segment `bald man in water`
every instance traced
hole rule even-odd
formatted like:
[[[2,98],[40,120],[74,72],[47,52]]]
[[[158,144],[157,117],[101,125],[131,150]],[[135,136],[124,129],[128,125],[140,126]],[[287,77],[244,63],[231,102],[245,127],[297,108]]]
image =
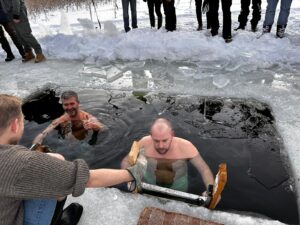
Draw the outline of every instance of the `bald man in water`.
[[[199,153],[197,149],[190,141],[174,136],[174,132],[171,123],[166,119],[162,118],[158,118],[153,123],[150,130],[150,135],[143,137],[139,142],[139,147],[144,150],[148,163],[147,170],[144,176],[143,181],[147,183],[154,184],[165,187],[186,192],[188,188],[187,163],[189,160],[201,175],[206,188],[211,184],[214,185],[214,178],[210,169]],[[121,167],[125,169],[128,165],[128,158],[124,157]]]

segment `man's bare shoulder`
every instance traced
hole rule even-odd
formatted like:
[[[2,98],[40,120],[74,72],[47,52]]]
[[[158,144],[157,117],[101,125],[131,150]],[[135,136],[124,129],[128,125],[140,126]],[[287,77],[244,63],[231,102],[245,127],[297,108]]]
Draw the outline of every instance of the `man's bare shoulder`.
[[[174,137],[177,143],[178,148],[180,151],[183,157],[188,158],[192,158],[199,154],[199,153],[196,147],[188,140],[182,138],[176,137]]]
[[[139,140],[139,146],[142,147],[148,146],[151,142],[151,136],[147,135],[149,136],[145,136]]]

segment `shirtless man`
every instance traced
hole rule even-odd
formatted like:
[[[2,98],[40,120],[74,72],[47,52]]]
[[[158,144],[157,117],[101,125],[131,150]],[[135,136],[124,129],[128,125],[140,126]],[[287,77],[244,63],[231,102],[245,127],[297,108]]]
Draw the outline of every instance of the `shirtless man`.
[[[88,113],[84,111],[79,109],[79,101],[77,93],[73,91],[67,91],[61,94],[61,99],[63,108],[65,112],[62,116],[53,121],[42,133],[38,134],[36,138],[34,139],[33,144],[42,144],[44,138],[51,132],[58,127],[60,135],[64,138],[70,138],[74,137],[79,140],[83,140],[87,135],[89,130],[93,131],[92,137],[88,144],[92,145],[96,143],[97,139],[98,132],[104,127],[97,119],[97,118]]]
[[[155,120],[151,127],[150,135],[142,138],[139,142],[140,149],[144,149],[144,153],[148,161],[147,170],[144,176],[143,181],[147,183],[154,184],[165,187],[186,192],[188,188],[187,161],[191,162],[201,175],[206,188],[211,184],[214,185],[214,178],[210,169],[200,155],[197,149],[190,141],[174,136],[174,132],[171,124],[168,120],[161,118]],[[126,156],[122,162],[121,168],[126,168],[128,165],[128,159]]]

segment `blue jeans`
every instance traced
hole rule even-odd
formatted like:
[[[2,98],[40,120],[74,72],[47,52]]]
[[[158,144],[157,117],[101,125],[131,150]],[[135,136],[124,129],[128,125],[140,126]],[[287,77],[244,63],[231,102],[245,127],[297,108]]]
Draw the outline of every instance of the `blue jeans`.
[[[56,206],[57,201],[54,199],[36,199],[32,200],[24,200],[24,220],[23,225],[50,225]]]
[[[281,0],[280,11],[277,23],[278,26],[286,26],[287,24],[291,6],[292,0]],[[275,14],[277,5],[279,0],[267,0],[267,6],[266,10],[265,19],[263,26],[272,26],[274,21]]]
[[[137,28],[137,17],[136,4],[136,0],[122,0],[123,15],[124,27],[124,28],[126,31],[129,30],[129,12],[128,14],[129,4],[130,4],[131,13],[132,25],[133,28]]]

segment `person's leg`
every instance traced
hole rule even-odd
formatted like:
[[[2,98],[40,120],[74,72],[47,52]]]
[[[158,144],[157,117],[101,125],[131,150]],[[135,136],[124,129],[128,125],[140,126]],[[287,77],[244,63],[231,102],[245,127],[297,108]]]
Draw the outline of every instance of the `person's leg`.
[[[290,9],[292,1],[293,0],[281,0],[281,4],[280,11],[277,24],[279,26],[286,26],[288,21],[288,18],[290,13]]]
[[[155,27],[155,23],[154,8],[154,0],[147,0],[147,4],[149,13],[150,25],[150,26],[154,28]]]
[[[290,11],[290,7],[291,7],[292,0],[281,0],[281,4],[280,13],[278,18],[277,27],[276,36],[280,38],[282,38],[284,37],[285,29],[287,25],[289,15]]]
[[[231,11],[230,9],[232,4],[232,0],[222,0],[222,4],[223,18],[223,37],[227,43],[231,41]]]
[[[129,22],[129,17],[128,10],[129,4],[129,0],[122,0],[123,17],[124,24],[124,28],[126,32],[130,31]]]
[[[54,199],[53,200],[49,199],[35,199],[33,200],[25,200],[23,201],[24,207],[24,221],[23,225],[50,225],[53,217],[56,206],[57,201]]]
[[[27,15],[27,11],[25,7],[20,10],[20,22],[15,24],[16,31],[19,33],[25,43],[22,45],[24,46],[28,45],[33,48],[36,54],[42,54],[42,50],[41,46],[34,36],[33,36],[29,21]]]
[[[158,20],[158,24],[157,29],[160,29],[162,25],[162,20],[161,5],[162,4],[161,0],[154,0],[155,4],[155,10]]]
[[[170,15],[169,2],[166,1],[168,0],[163,0],[163,5],[165,17],[165,26],[166,30],[170,31],[168,30],[172,29],[170,27]]]
[[[24,57],[25,55],[25,51],[22,44],[21,43],[21,42],[18,37],[13,25],[12,22],[5,22],[7,23],[2,23],[2,24],[4,28],[11,38],[14,44],[17,48],[21,56]]]
[[[264,28],[268,28],[269,33],[271,30],[272,25],[273,25],[276,9],[278,2],[278,0],[267,0],[267,6],[266,10],[265,19],[263,25]]]
[[[4,31],[1,25],[0,26],[0,42],[3,49],[7,54],[7,58],[4,60],[8,62],[9,61],[13,60],[15,58],[13,54],[8,41],[5,36]]]
[[[170,31],[172,31],[176,30],[176,23],[177,23],[176,19],[176,15],[175,2],[176,1],[172,0],[170,2],[170,10],[171,24]]]
[[[203,25],[202,20],[202,0],[195,0],[196,12],[197,19],[198,23],[198,27],[197,30],[202,30]]]
[[[138,28],[137,23],[137,17],[136,4],[136,0],[130,0],[131,13],[132,23],[132,28]]]
[[[252,7],[253,13],[252,11],[251,27],[252,31],[254,31],[255,33],[257,25],[261,18],[261,0],[252,0]]]
[[[218,34],[219,24],[218,14],[219,6],[219,0],[210,0],[209,7],[210,5],[210,14],[211,28],[211,32],[212,36],[216,36]]]
[[[240,23],[238,28],[236,29],[245,29],[248,19],[247,18],[249,14],[249,12],[250,0],[241,0],[241,10],[240,14],[238,18],[239,23]]]

